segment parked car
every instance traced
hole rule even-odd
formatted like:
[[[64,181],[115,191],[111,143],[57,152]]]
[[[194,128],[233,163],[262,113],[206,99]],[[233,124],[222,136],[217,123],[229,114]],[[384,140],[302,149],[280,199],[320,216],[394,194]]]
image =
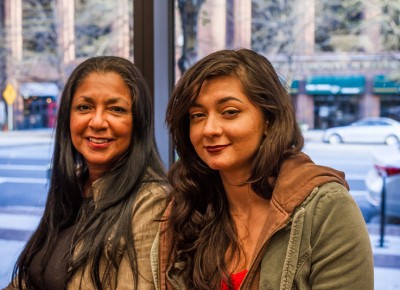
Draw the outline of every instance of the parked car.
[[[385,191],[386,195],[385,210],[386,217],[400,221],[400,157],[394,157],[387,160],[376,161],[373,168],[370,169],[365,178],[365,182],[367,189],[367,199],[380,213],[381,207],[381,202],[382,192],[385,179]]]
[[[352,123],[347,126],[335,127],[324,130],[323,141],[331,144],[344,143],[379,143],[391,145],[395,145],[399,144],[400,136],[400,122],[397,121],[390,118],[380,117],[368,117]]]

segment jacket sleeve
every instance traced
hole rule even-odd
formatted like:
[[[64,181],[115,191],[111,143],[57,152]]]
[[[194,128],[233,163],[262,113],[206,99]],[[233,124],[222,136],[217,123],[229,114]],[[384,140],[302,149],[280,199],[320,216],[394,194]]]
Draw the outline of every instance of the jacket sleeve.
[[[138,273],[138,283],[136,289],[145,290],[151,290],[155,289],[151,268],[150,251],[159,227],[159,221],[162,216],[166,206],[167,190],[165,187],[159,186],[152,186],[148,188],[144,188],[142,192],[138,196],[134,206],[132,224],[132,233],[134,240]],[[134,289],[132,284],[133,278],[133,274],[131,270],[128,255],[125,253],[122,258],[117,277],[117,284],[116,289]]]
[[[331,183],[320,188],[321,194],[316,205],[313,217],[313,223],[311,237],[311,270],[309,282],[312,289],[358,289],[369,290],[374,288],[374,279],[373,256],[369,236],[364,219],[359,208],[349,193],[344,187],[340,186],[335,183]]]

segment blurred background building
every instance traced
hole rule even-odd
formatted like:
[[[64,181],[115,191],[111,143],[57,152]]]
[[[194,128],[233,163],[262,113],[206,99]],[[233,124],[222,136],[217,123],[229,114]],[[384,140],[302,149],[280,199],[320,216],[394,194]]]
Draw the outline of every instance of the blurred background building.
[[[74,1],[66,0],[2,0],[0,6],[0,34],[2,40],[0,44],[0,86],[2,93],[7,84],[11,85],[16,92],[16,97],[12,104],[14,116],[13,124],[15,128],[30,128],[53,127],[57,110],[57,102],[66,79],[76,64],[90,56],[110,54],[131,58],[133,53],[133,7],[132,0],[107,1],[83,0]]]
[[[170,56],[175,62],[175,79],[195,61],[213,51],[224,48],[251,48],[263,54],[271,60],[293,97],[299,122],[310,128],[323,129],[334,126],[348,124],[364,116],[387,116],[400,121],[400,0],[394,0],[222,0],[164,0],[174,2],[174,37],[175,51]],[[15,128],[53,127],[57,108],[57,101],[66,78],[76,64],[86,58],[95,55],[113,54],[133,59],[134,49],[133,16],[134,0],[2,0],[0,6],[0,88],[3,93],[7,84],[11,84],[17,95],[11,105],[14,111],[13,122]],[[10,106],[2,94],[0,98],[0,119],[5,116]]]
[[[199,57],[219,48],[229,48],[248,47],[261,53],[270,59],[291,91],[296,108],[298,122],[310,128],[324,129],[333,126],[346,125],[362,117],[369,116],[385,116],[400,120],[400,0],[346,0],[340,1],[318,0],[216,0],[205,1],[199,14],[198,43],[198,53]]]

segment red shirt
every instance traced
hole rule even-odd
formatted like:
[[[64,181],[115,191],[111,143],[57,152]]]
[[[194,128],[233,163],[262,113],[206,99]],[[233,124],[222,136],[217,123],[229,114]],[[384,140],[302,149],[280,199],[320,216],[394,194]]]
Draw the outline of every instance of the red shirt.
[[[233,285],[233,289],[236,290],[238,290],[240,286],[243,281],[246,274],[247,274],[248,270],[244,270],[242,271],[237,273],[231,274],[231,278],[230,276]],[[223,281],[221,284],[221,290],[228,290],[228,288],[227,284]]]

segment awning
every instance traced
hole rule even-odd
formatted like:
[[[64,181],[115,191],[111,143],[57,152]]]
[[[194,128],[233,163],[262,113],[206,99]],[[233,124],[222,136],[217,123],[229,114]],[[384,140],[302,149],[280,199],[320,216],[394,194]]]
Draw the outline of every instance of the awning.
[[[364,93],[365,87],[365,80],[364,76],[355,75],[357,76],[312,76],[307,78],[306,85],[306,94],[313,95],[355,95]]]
[[[21,95],[25,98],[34,97],[32,96],[41,97],[52,97],[56,98],[59,94],[59,90],[56,84],[55,83],[47,82],[40,82],[42,83],[34,82],[27,82],[29,83],[24,83],[20,84],[20,88],[19,90]]]
[[[299,90],[299,82],[298,80],[294,80],[291,85],[290,92],[292,94],[298,94]]]
[[[382,75],[378,75],[374,77],[373,86],[373,92],[376,94],[400,94],[400,80],[394,80],[390,79],[390,77]]]

